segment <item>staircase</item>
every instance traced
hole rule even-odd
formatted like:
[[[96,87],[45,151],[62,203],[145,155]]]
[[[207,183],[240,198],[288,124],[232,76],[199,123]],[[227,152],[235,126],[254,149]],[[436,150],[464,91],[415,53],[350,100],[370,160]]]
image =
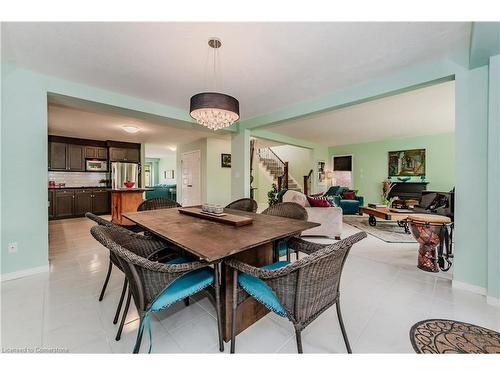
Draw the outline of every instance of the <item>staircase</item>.
[[[302,191],[295,179],[289,175],[288,170],[288,162],[284,162],[269,148],[262,148],[257,150],[257,153],[260,163],[272,177],[275,184],[280,188],[280,183],[283,185],[282,188],[287,188],[291,190]],[[284,184],[287,179],[287,185]]]

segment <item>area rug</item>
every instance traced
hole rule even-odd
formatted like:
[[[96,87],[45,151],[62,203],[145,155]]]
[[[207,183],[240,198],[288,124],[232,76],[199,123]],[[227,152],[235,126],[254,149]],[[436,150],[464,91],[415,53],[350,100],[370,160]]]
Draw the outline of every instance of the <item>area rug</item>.
[[[431,319],[418,322],[410,328],[410,339],[415,352],[426,354],[449,354],[472,353],[480,354],[495,353],[500,353],[500,333],[482,327],[467,323],[452,320],[438,319]]]
[[[377,224],[374,228],[368,224],[368,216],[343,215],[343,222],[368,233],[388,243],[415,243],[416,241],[412,235],[405,233],[404,229],[398,226],[396,222],[390,222],[381,220],[377,220]]]

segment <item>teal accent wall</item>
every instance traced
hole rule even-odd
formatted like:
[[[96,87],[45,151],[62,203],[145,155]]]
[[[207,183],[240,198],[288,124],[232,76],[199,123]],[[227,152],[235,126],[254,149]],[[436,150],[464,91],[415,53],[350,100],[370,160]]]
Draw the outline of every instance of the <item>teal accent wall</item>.
[[[427,190],[450,191],[455,185],[455,160],[454,133],[445,133],[407,138],[391,139],[380,141],[356,144],[331,147],[329,149],[330,158],[335,155],[353,155],[353,172],[354,186],[365,199],[365,203],[377,203],[381,201],[382,181],[388,178],[388,152],[401,150],[418,149],[422,148],[426,149],[426,179],[429,183]],[[413,177],[412,181],[420,181],[420,178]]]
[[[12,69],[2,64],[1,143],[1,177],[2,181],[1,202],[1,249],[1,274],[40,267],[48,265],[48,206],[47,183],[48,166],[47,159],[47,97],[40,76],[31,72]],[[9,254],[7,247],[10,242],[18,242],[18,252]]]
[[[488,255],[487,259],[488,267],[488,277],[487,281],[488,289],[488,295],[500,300],[500,242],[498,239],[498,232],[500,228],[500,218],[499,214],[500,210],[500,55],[496,55],[490,59],[489,68],[489,105],[488,128],[488,193],[487,206],[488,214],[487,218],[488,222],[488,226],[487,230],[488,234]]]
[[[486,290],[487,271],[487,209],[488,205],[487,194],[488,177],[487,172],[488,136],[488,67],[484,66],[478,69],[458,71],[456,76],[455,91],[456,104],[455,109],[456,119],[455,130],[456,134],[455,145],[457,151],[456,156],[456,192],[455,209],[457,214],[455,218],[455,243],[454,280],[463,283],[476,286]]]

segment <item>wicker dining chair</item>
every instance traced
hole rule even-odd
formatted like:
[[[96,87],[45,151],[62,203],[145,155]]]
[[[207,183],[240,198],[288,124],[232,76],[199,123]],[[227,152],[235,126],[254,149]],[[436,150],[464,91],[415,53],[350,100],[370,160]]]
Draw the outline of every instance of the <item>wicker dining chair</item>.
[[[284,217],[294,219],[308,221],[308,214],[304,207],[294,202],[284,202],[282,203],[278,203],[269,207],[262,212],[262,214],[274,216]],[[276,261],[280,257],[286,255],[288,261],[290,261],[290,250],[287,245],[286,241],[282,240],[274,244],[275,248],[274,255]],[[295,251],[296,256],[298,260],[298,251]]]
[[[228,208],[238,210],[255,213],[257,210],[258,206],[256,201],[250,198],[243,198],[232,202],[227,205],[226,208]]]
[[[92,236],[115,254],[119,261],[128,281],[130,291],[140,317],[140,323],[134,348],[132,353],[138,353],[141,345],[144,329],[149,331],[149,352],[151,352],[152,340],[150,314],[159,311],[167,309],[175,303],[208,288],[213,286],[214,296],[217,316],[219,343],[220,352],[224,350],[222,335],[222,329],[220,301],[219,265],[196,261],[191,261],[182,257],[178,257],[166,262],[159,262],[154,258],[161,250],[150,252],[150,240],[138,241],[133,233],[125,231],[120,228],[100,226],[93,226],[91,230]],[[136,255],[141,252],[145,254],[149,253],[148,257]]]
[[[345,345],[348,353],[352,353],[342,318],[340,306],[340,294],[339,285],[344,264],[352,245],[366,237],[366,232],[359,232],[332,245],[317,244],[294,237],[289,240],[289,246],[307,254],[304,258],[292,263],[281,261],[259,268],[254,267],[234,259],[226,260],[225,264],[233,269],[234,280],[233,285],[232,326],[231,353],[235,353],[236,325],[236,315],[238,306],[249,294],[273,312],[291,321],[295,329],[297,348],[298,354],[303,352],[302,346],[301,333],[307,326],[326,310],[335,304],[339,322]]]
[[[303,207],[297,203],[293,202],[284,202],[282,203],[278,203],[271,206],[264,210],[262,214],[274,216],[284,217],[294,219],[307,221],[308,217],[308,214],[304,207]]]
[[[138,206],[137,211],[144,211],[168,208],[182,207],[180,204],[172,200],[162,197],[156,197],[154,198],[146,199]]]
[[[152,252],[156,252],[162,249],[162,256],[167,259],[177,256],[177,254],[169,249],[167,244],[159,240],[147,238],[134,233],[131,239],[135,239],[137,241],[147,241],[148,246],[143,246],[146,250],[137,255],[147,256]],[[123,272],[120,262],[116,255],[110,251],[109,254],[109,262],[106,277],[98,300],[102,302],[112,271],[113,265]],[[102,218],[88,211],[85,216],[99,225],[107,227],[118,228],[127,231],[125,228]],[[120,297],[113,321],[113,324],[117,324],[122,308],[124,299],[127,292],[128,284],[127,278],[125,276]],[[127,299],[120,324],[115,338],[117,342],[120,340],[130,303],[130,297],[127,297]]]

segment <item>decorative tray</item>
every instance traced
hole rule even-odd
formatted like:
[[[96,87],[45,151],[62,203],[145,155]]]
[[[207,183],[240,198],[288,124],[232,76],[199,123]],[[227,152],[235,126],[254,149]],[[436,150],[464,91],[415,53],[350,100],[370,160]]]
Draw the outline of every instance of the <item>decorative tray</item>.
[[[200,207],[189,207],[185,208],[178,208],[179,213],[200,218],[225,224],[232,225],[237,227],[251,224],[254,220],[250,217],[236,215],[228,213],[219,214],[207,213],[203,211]]]

